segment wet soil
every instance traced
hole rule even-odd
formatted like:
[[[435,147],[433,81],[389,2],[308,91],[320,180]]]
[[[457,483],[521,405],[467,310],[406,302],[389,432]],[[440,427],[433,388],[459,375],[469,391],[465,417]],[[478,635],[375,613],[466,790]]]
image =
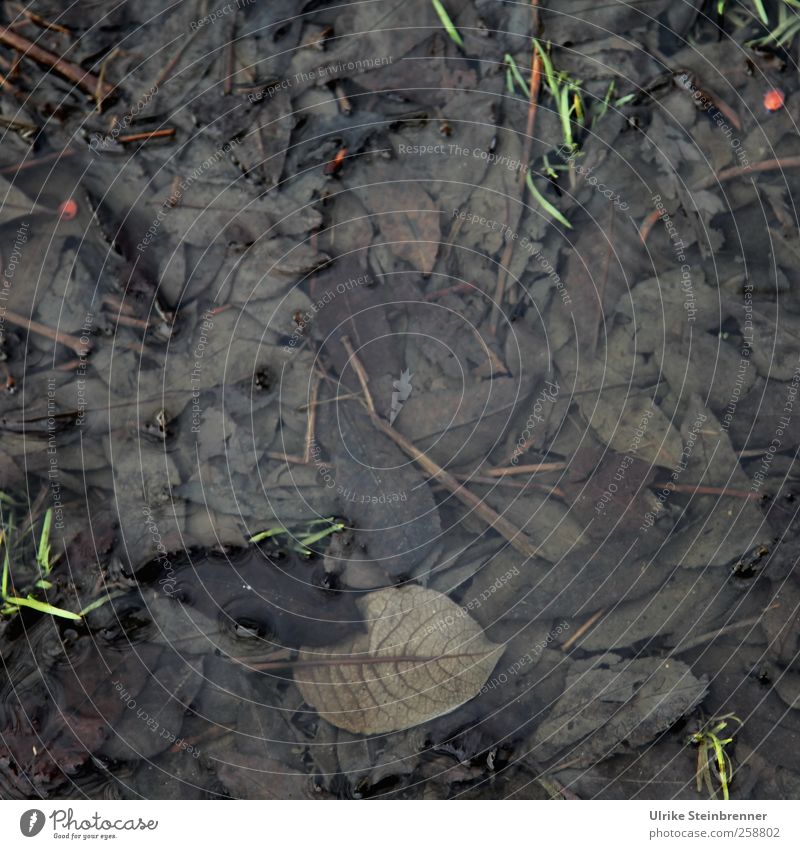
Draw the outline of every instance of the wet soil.
[[[0,498],[5,566],[0,627],[0,798],[709,798],[797,798],[800,793],[800,556],[798,222],[794,194],[799,164],[797,39],[769,40],[785,3],[766,3],[769,27],[746,2],[717,13],[716,3],[520,3],[444,0],[448,22],[427,2],[263,2],[162,4],[39,1],[28,16],[3,3],[0,174]],[[727,742],[728,775],[697,769],[714,728]],[[423,597],[397,614],[374,614],[383,602]]]

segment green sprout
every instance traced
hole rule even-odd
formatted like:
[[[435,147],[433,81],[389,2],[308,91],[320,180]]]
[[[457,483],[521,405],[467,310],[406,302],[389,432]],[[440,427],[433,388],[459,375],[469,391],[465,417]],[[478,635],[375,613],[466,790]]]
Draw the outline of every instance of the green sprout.
[[[762,1],[763,0],[753,0],[753,4],[761,21],[765,26],[769,24],[769,21],[767,13]]]
[[[572,122],[583,124],[586,115],[581,97],[581,89],[582,81],[570,78],[565,71],[556,71],[548,52],[535,37],[534,40],[535,49],[540,57],[544,71],[545,84],[556,105],[561,124],[564,145],[573,151],[578,147],[573,137]]]
[[[787,7],[795,10],[800,8],[800,4],[795,0],[784,0],[779,7],[779,19],[777,24],[772,30],[762,37],[751,42],[752,45],[774,45],[780,47],[788,47],[800,30],[800,18],[795,11],[789,12]]]
[[[598,108],[597,108],[595,116],[593,120],[593,124],[601,120],[606,114],[611,101],[612,96],[614,92],[616,84],[616,80],[612,79],[608,87],[605,95]]]
[[[778,22],[767,34],[746,43],[750,46],[772,45],[780,47],[788,47],[800,30],[800,21],[795,10],[800,9],[800,2],[796,0],[782,0],[778,5]],[[730,12],[729,16],[735,26],[740,28],[749,24],[752,17],[756,17],[765,28],[769,28],[771,24],[763,0],[752,0],[752,9],[744,16]],[[717,0],[716,7],[717,14],[721,18],[728,9],[728,0]],[[744,3],[739,3],[738,7],[744,10]]]
[[[621,97],[614,101],[614,106],[619,107],[627,104],[635,100],[637,96],[637,93],[632,93]]]
[[[536,187],[533,181],[532,175],[529,169],[526,174],[526,183],[531,194],[541,207],[553,218],[571,230],[572,226],[564,215],[541,194]]]
[[[516,82],[522,90],[527,98],[530,98],[530,89],[524,78],[521,74],[515,61],[511,55],[506,53],[504,57],[504,62],[506,65],[506,74],[507,86],[509,93],[515,93],[514,82]]]
[[[277,526],[258,533],[249,538],[249,543],[256,544],[277,536],[285,535],[290,537],[295,541],[291,544],[291,548],[305,556],[309,556],[313,553],[308,546],[334,533],[342,531],[345,527],[344,523],[336,522],[333,516],[312,521],[307,524],[305,534],[298,537],[289,529],[283,526]],[[319,525],[328,525],[321,530],[312,532],[312,528]]]
[[[7,604],[0,612],[9,615],[18,612],[18,607],[27,607],[43,613],[58,617],[77,621],[81,621],[82,615],[39,601],[30,594],[24,598],[18,597],[4,597],[3,601]]]
[[[260,532],[250,537],[248,541],[253,544],[257,544],[265,540],[281,534],[288,534],[289,530],[281,526],[270,528],[262,532]]]
[[[464,47],[463,41],[458,31],[449,15],[440,0],[432,0],[433,6],[444,28],[452,41],[462,48]]]
[[[742,722],[733,712],[712,718],[705,722],[700,730],[690,735],[687,742],[698,747],[696,775],[696,789],[700,793],[704,785],[711,799],[716,798],[717,793],[713,779],[714,771],[725,801],[730,800],[729,787],[733,774],[733,768],[730,758],[724,748],[734,741],[732,736],[723,739],[720,735],[732,720],[742,726]]]
[[[346,526],[340,522],[335,522],[329,527],[317,532],[308,535],[298,539],[298,543],[302,548],[302,553],[308,556],[313,552],[307,547],[331,534],[341,532]],[[325,521],[333,522],[332,518]]]
[[[33,585],[31,591],[22,596],[14,594],[11,563],[16,547],[12,540],[12,535],[14,526],[12,517],[6,518],[0,510],[0,545],[3,549],[2,577],[0,579],[0,614],[10,616],[20,612],[20,608],[27,608],[56,617],[80,622],[83,616],[90,611],[98,608],[111,599],[124,593],[119,592],[112,595],[106,595],[92,602],[78,613],[54,606],[35,597],[34,593],[35,589],[50,590],[54,585],[44,577],[40,577]],[[48,508],[43,521],[36,553],[36,562],[42,575],[47,577],[51,572],[54,560],[51,556],[50,536],[52,524],[52,510]]]
[[[40,568],[45,575],[49,575],[52,568],[51,554],[50,535],[52,520],[52,509],[48,508],[45,515],[37,549],[37,562]]]

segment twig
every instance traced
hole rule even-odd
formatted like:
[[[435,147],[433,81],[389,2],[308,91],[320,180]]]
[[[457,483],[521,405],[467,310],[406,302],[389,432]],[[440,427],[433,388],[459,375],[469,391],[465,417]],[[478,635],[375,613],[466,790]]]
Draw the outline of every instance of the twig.
[[[523,531],[497,513],[482,500],[468,490],[452,475],[443,469],[405,437],[399,433],[372,410],[370,416],[375,426],[385,434],[430,475],[445,485],[450,492],[463,503],[473,509],[475,513],[502,536],[518,551],[528,557],[535,557],[538,553],[538,548],[533,545]]]
[[[297,455],[292,455],[279,452],[267,451],[266,456],[270,459],[279,460],[288,464],[307,465],[305,458]]]
[[[321,400],[317,400],[314,402],[314,406],[318,406],[326,404],[333,403],[343,400],[347,400],[360,397],[361,393],[359,392],[352,392]],[[312,405],[309,403],[297,407],[297,412],[304,412],[310,409]]]
[[[504,362],[493,352],[476,327],[470,323],[469,326],[479,344],[483,349],[491,365],[493,377],[500,377],[509,375],[510,373]]]
[[[21,52],[40,64],[50,67],[94,97],[99,91],[103,98],[107,97],[115,90],[113,85],[100,81],[98,77],[70,61],[64,59],[38,46],[33,42],[15,32],[7,27],[0,27],[0,42]]]
[[[127,143],[151,140],[149,139],[172,137],[175,135],[175,128],[164,128],[161,129],[130,134],[118,137],[116,141],[120,143]]]
[[[529,88],[530,92],[527,118],[522,161],[523,167],[520,173],[519,185],[520,191],[524,189],[527,171],[530,164],[530,160],[538,101],[541,79],[541,57],[534,41],[533,46],[531,72]],[[539,30],[538,0],[532,0],[533,30],[538,36]]]
[[[563,462],[551,462],[547,463],[542,463],[493,468],[486,471],[486,475],[492,477],[502,477],[519,474],[530,474],[539,472],[562,471],[567,468],[567,463]]]
[[[642,243],[645,243],[655,223],[661,218],[664,213],[660,210],[657,209],[648,214],[642,223],[639,230],[639,236]]]
[[[49,21],[37,14],[30,11],[19,4],[13,4],[16,8],[32,22],[43,28],[69,35],[71,35],[70,30],[63,26]]]
[[[50,328],[36,321],[30,320],[19,314],[10,310],[6,310],[5,319],[10,323],[26,329],[30,332],[46,337],[73,350],[80,357],[86,356],[91,351],[91,346],[83,343],[77,338]]]
[[[490,323],[489,330],[492,335],[496,337],[499,320],[499,316],[502,315],[502,308],[508,274],[508,271],[513,253],[513,239],[508,240],[499,264],[494,296],[494,306]]]
[[[201,31],[204,31],[204,28],[198,27],[184,42],[178,50],[175,55],[162,70],[154,84],[154,88],[157,89],[167,80],[187,49]]]
[[[31,159],[18,165],[8,166],[0,170],[0,174],[4,175],[9,174],[16,174],[21,171],[47,164],[47,163],[74,155],[77,151],[72,148],[65,148],[65,149],[36,158]]]
[[[534,40],[533,47],[529,92],[529,103],[525,134],[523,142],[522,168],[520,169],[519,190],[524,194],[526,177],[530,162],[541,77],[541,58]],[[509,239],[500,262],[494,298],[496,309],[490,322],[490,331],[492,335],[496,336],[498,324],[498,313],[502,313],[502,307],[508,276],[508,270],[513,252],[514,239]],[[533,32],[539,33],[538,0],[532,0]]]
[[[14,84],[10,82],[9,78],[0,73],[0,88],[6,89],[13,95],[19,99],[25,97],[22,93]]]
[[[475,474],[470,475],[460,474],[453,474],[453,477],[460,481],[491,485],[492,487],[501,486],[511,487],[517,489],[535,489],[556,497],[562,498],[566,497],[565,493],[557,487],[544,484],[533,483],[529,481],[522,483],[501,478],[497,478],[487,477]]]
[[[562,644],[561,650],[565,652],[569,650],[577,641],[587,633],[606,612],[606,607],[597,611],[584,622],[571,636],[571,637]]]
[[[767,608],[758,615],[720,628],[713,631],[702,634],[689,641],[670,650],[666,657],[672,657],[684,652],[690,650],[736,630],[758,624],[767,612],[780,607],[780,602]]]
[[[103,295],[102,301],[104,305],[116,310],[121,313],[130,316],[134,315],[133,307],[115,295],[111,294]]]
[[[235,50],[236,40],[236,9],[234,9],[230,32],[230,39],[226,47],[226,61],[225,78],[223,84],[223,94],[230,95],[232,91],[234,71],[236,60]]]
[[[745,166],[738,166],[725,169],[704,179],[697,184],[696,189],[704,189],[713,186],[717,183],[740,176],[767,171],[800,167],[800,156],[790,156],[786,158],[765,160]]]
[[[148,320],[140,319],[133,316],[127,315],[120,312],[114,317],[118,325],[144,330],[150,329],[151,325]]]
[[[365,404],[373,424],[393,441],[429,474],[446,486],[449,491],[470,508],[488,524],[504,537],[516,550],[528,557],[536,556],[538,550],[521,530],[498,514],[481,499],[468,490],[455,478],[422,452],[409,440],[400,434],[387,422],[377,414],[366,384],[367,377],[359,358],[353,350],[348,337],[343,336],[341,340],[351,359],[365,396]]]
[[[357,376],[362,389],[367,406],[371,414],[375,414],[375,406],[370,392],[368,386],[368,377],[360,361],[353,348],[349,336],[345,335],[341,337],[341,342],[347,352]]]
[[[102,113],[103,104],[105,99],[102,92],[102,87],[105,81],[106,71],[107,66],[120,51],[120,47],[115,47],[105,58],[102,63],[100,68],[100,72],[98,76],[98,81],[94,96],[97,103],[96,110],[98,114]]]
[[[703,486],[688,484],[675,484],[669,481],[660,481],[649,485],[653,488],[667,488],[671,491],[681,493],[685,493],[693,495],[717,495],[741,498],[755,500],[760,500],[762,496],[759,493],[747,490],[742,490],[723,487],[709,486]]]
[[[315,442],[315,427],[317,411],[317,401],[321,380],[320,375],[313,375],[309,399],[307,407],[308,412],[305,449],[304,458],[306,463],[310,463],[312,458],[312,448]]]
[[[85,360],[80,358],[79,359],[71,360],[61,364],[55,366],[55,370],[67,372],[68,371],[73,371],[81,366],[85,364]]]

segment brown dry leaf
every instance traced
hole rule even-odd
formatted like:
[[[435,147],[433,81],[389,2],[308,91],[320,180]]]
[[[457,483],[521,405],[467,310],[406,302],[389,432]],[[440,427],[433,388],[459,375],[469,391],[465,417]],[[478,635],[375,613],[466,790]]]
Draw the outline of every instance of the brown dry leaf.
[[[379,224],[382,235],[395,255],[417,267],[425,275],[430,274],[435,264],[441,237],[440,221],[441,211],[419,182],[400,182],[391,178],[387,170],[376,169],[372,173],[374,184],[369,187],[363,199]]]
[[[320,664],[296,669],[295,680],[305,700],[333,725],[358,734],[382,733],[406,729],[448,713],[473,698],[487,680],[504,649],[485,638],[482,628],[448,597],[438,592],[413,585],[390,588],[368,594],[357,602],[368,629],[328,648],[323,652],[302,648],[299,661]],[[382,662],[375,662],[374,658],[387,658]]]
[[[679,661],[644,657],[628,661],[618,654],[608,653],[572,663],[563,694],[533,736],[533,752],[538,759],[547,760],[568,751],[568,757],[579,757],[582,763],[592,764],[611,756],[626,745],[635,746],[647,744],[672,725],[682,716],[691,712],[704,697],[708,683],[706,676],[694,677],[689,666]]]
[[[635,453],[636,458],[648,464],[672,468],[680,462],[683,446],[679,432],[670,419],[645,395],[632,394],[625,389],[614,389],[597,396],[582,395],[577,397],[581,412],[602,441],[616,451],[622,453]]]

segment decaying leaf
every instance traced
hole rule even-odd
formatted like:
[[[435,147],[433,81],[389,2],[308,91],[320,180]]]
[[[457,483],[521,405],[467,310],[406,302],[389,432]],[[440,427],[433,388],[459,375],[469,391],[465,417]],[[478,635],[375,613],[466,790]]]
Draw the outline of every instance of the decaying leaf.
[[[578,402],[582,412],[600,439],[616,451],[623,453],[629,452],[633,443],[636,447],[636,457],[645,463],[672,468],[679,463],[683,447],[680,435],[672,422],[659,407],[653,405],[648,396],[631,394],[626,390],[612,389],[589,401],[586,396],[579,396]]]
[[[431,197],[420,184],[413,182],[401,183],[391,178],[385,170],[376,169],[374,173],[375,182],[369,189],[364,199],[366,204],[379,221],[382,234],[396,256],[418,267],[423,274],[430,274],[435,264],[441,238],[440,215]]]
[[[609,654],[576,662],[567,678],[565,691],[546,720],[538,727],[533,739],[535,757],[549,759],[566,750],[585,758],[587,763],[594,763],[611,755],[625,743],[635,746],[649,742],[698,704],[706,692],[707,680],[693,676],[687,665],[679,661],[643,658],[625,662],[619,654]]]
[[[385,589],[364,596],[358,603],[368,630],[318,652],[304,647],[298,660],[315,665],[297,666],[295,680],[304,698],[329,722],[354,733],[371,734],[406,729],[448,713],[473,698],[487,680],[504,648],[488,641],[479,625],[442,593],[412,585]]]

